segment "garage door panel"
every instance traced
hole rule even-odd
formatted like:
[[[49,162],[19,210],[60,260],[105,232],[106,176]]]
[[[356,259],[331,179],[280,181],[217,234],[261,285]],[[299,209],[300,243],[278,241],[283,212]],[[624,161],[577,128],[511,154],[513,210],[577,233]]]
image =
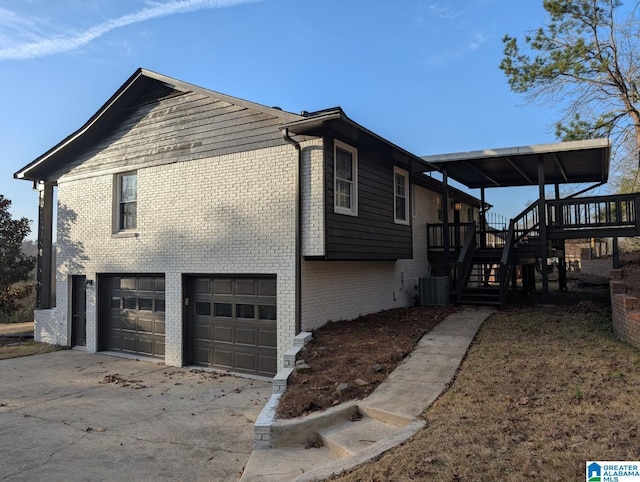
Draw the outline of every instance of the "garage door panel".
[[[148,354],[152,354],[154,350],[153,341],[152,339],[138,337],[138,343],[136,351],[139,353]]]
[[[210,325],[208,324],[204,325],[199,323],[192,327],[194,332],[193,336],[195,340],[205,340],[209,341],[211,337],[210,330]]]
[[[137,341],[136,337],[131,334],[124,334],[122,338],[122,350],[125,351],[133,352],[137,352]]]
[[[137,323],[138,329],[139,332],[154,333],[155,325],[154,320],[148,318],[144,316],[140,316]]]
[[[136,329],[137,323],[136,316],[132,313],[124,313],[122,319],[121,326],[120,324],[120,329],[125,330],[131,331],[135,331]]]
[[[164,295],[165,284],[163,276],[134,275],[118,276],[101,275],[99,279],[100,305],[98,322],[100,331],[100,349],[105,350],[120,351],[148,356],[163,358],[165,353],[165,334]]]
[[[252,279],[239,279],[235,281],[236,287],[235,295],[240,296],[255,296],[255,286],[256,282]]]
[[[214,325],[213,330],[213,339],[217,343],[225,342],[228,343],[233,343],[233,328],[230,326],[218,326]]]
[[[154,333],[159,334],[165,334],[165,324],[164,320],[156,320],[154,326]]]
[[[268,296],[276,298],[276,279],[259,279],[258,282],[258,295],[262,297]]]
[[[117,335],[114,335],[110,336],[109,341],[109,346],[114,347],[111,349],[115,349],[119,351],[122,350],[122,338],[121,334]]]
[[[165,343],[158,341],[156,341],[154,347],[154,353],[155,353],[160,356],[164,356],[165,354]]]
[[[252,328],[247,328],[238,327],[236,330],[236,341],[235,339],[236,344],[255,345],[256,343],[255,334],[255,330]]]
[[[195,359],[201,359],[208,360],[210,352],[210,345],[207,341],[206,343],[196,342],[193,347],[194,355],[193,355]]]
[[[277,360],[275,356],[268,355],[262,354],[258,354],[258,371],[264,373],[275,373],[277,370]]]
[[[247,371],[256,371],[257,368],[256,363],[256,356],[254,353],[241,351],[236,353],[235,364],[236,368]]]
[[[212,280],[213,282],[213,289],[212,293],[215,295],[231,295],[233,291],[233,280],[226,278],[217,278]]]
[[[194,299],[189,310],[187,334],[191,339],[187,341],[191,349],[192,362],[199,365],[215,367],[268,376],[274,375],[277,369],[276,356],[277,347],[276,324],[276,277],[211,276],[187,278],[187,297]],[[203,349],[202,343],[208,343],[209,351]],[[207,334],[204,325],[209,328]]]
[[[232,362],[233,358],[233,351],[226,349],[219,348],[214,350],[213,357],[214,364],[219,367],[231,369],[233,366]]]
[[[110,329],[121,330],[123,327],[122,319],[118,316],[111,316],[104,322],[107,322]]]
[[[275,329],[260,329],[258,332],[258,345],[264,347],[270,347],[275,346],[277,342],[277,338]]]

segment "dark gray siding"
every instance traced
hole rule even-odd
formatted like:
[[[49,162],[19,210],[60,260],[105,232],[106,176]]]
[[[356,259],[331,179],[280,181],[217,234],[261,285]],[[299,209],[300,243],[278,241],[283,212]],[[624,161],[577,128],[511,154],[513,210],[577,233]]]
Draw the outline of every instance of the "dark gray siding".
[[[73,176],[110,169],[126,169],[222,155],[285,144],[278,127],[283,122],[280,118],[197,93],[180,93],[173,91],[174,95],[132,107],[107,131],[86,151],[74,153]]]
[[[359,145],[349,144],[358,149],[358,217],[334,213],[334,159],[333,139],[325,139],[326,185],[326,259],[343,260],[391,260],[412,258],[412,235],[411,226],[396,224],[394,220],[394,212],[393,163],[388,157],[379,155],[374,148],[367,145]]]

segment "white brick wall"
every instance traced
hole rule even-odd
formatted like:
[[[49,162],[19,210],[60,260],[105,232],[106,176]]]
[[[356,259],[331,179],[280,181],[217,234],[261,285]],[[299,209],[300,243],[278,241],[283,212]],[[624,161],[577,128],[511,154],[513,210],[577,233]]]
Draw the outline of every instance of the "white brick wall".
[[[291,145],[281,147],[140,169],[138,173],[138,236],[124,237],[112,234],[114,173],[80,179],[62,178],[59,182],[57,309],[41,316],[41,338],[67,345],[72,329],[69,322],[70,275],[83,274],[93,281],[99,273],[166,274],[166,364],[183,365],[182,279],[184,274],[276,274],[278,290],[278,368],[282,366],[284,352],[291,346],[295,333],[295,228],[295,193],[293,187],[296,175],[297,153]],[[352,319],[361,315],[395,307],[414,305],[416,297],[415,279],[428,274],[426,222],[437,222],[436,194],[419,186],[412,186],[412,221],[414,258],[410,260],[367,262],[302,261],[301,323],[303,331],[316,328],[331,320]],[[324,183],[322,140],[303,143],[303,191],[302,248],[305,256],[324,255]],[[87,288],[87,350],[94,353],[98,348],[96,283]]]
[[[417,278],[429,275],[430,267],[428,259],[427,230],[427,223],[437,222],[437,206],[435,193],[417,185],[413,185],[412,193],[414,197],[413,201],[412,222],[413,260],[399,260],[396,264],[396,284],[400,284],[404,288],[401,292],[401,299],[407,307],[415,304],[418,292],[417,285]]]
[[[363,261],[304,261],[302,267],[302,281],[301,318],[302,330],[307,331],[317,328],[330,321],[356,318],[360,315],[379,311],[401,305],[394,302],[394,261],[369,262]]]
[[[398,307],[413,306],[417,290],[414,286],[414,278],[428,275],[429,269],[426,241],[426,223],[437,221],[437,207],[435,201],[435,193],[418,186],[413,186],[414,201],[412,222],[414,259],[410,260],[388,261],[304,261],[302,267],[302,307],[301,318],[302,330],[311,330],[319,327],[330,321],[354,319],[361,315]]]
[[[295,193],[293,188],[297,169],[297,152],[291,145],[279,147],[153,167],[138,170],[138,237],[122,237],[112,234],[114,178],[112,173],[84,179],[60,178],[58,190],[58,272],[56,321],[60,331],[49,336],[66,345],[70,336],[69,309],[69,275],[82,274],[95,281],[97,273],[163,273],[166,277],[166,364],[182,366],[182,274],[275,274],[277,278],[278,322],[278,357],[281,365],[284,352],[290,347],[295,334],[294,305]],[[99,287],[95,284],[87,290],[87,351],[97,351],[96,292]]]
[[[325,255],[324,216],[325,207],[324,200],[324,168],[323,141],[319,140],[304,142],[302,150],[302,251],[303,256],[321,256]]]

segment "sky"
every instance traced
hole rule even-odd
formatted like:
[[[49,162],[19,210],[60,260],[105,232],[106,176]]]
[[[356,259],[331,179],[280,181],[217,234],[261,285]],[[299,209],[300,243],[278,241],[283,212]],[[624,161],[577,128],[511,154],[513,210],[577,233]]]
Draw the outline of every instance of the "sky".
[[[556,142],[553,128],[557,115],[550,106],[528,104],[522,96],[512,93],[499,66],[503,52],[502,38],[506,33],[519,38],[546,22],[541,0],[439,0],[167,0],[0,0],[0,193],[13,201],[11,211],[14,217],[26,217],[37,222],[37,195],[28,181],[13,180],[13,174],[83,125],[139,66],[205,88],[293,112],[308,111],[341,106],[351,119],[412,153],[425,155]],[[486,189],[486,201],[494,205],[492,211],[508,218],[516,215],[537,198],[537,188]],[[479,191],[468,191],[479,198]]]

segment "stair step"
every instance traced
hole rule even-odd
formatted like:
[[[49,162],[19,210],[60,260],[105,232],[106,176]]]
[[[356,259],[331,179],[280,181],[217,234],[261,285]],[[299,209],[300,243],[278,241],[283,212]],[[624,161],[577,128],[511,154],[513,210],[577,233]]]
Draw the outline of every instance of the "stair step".
[[[377,442],[398,432],[398,427],[364,416],[362,419],[328,428],[319,432],[320,437],[326,447],[327,447],[337,456],[341,458],[350,456],[372,445]]]
[[[494,253],[481,253],[475,252],[472,259],[472,263],[477,263],[481,261],[484,262],[492,262],[499,263],[502,256],[502,251]]]
[[[475,284],[467,285],[463,290],[463,292],[470,293],[496,293],[500,291],[500,286],[496,284],[490,284],[486,285],[481,283],[482,284]]]
[[[253,482],[260,481],[275,481],[294,480],[303,473],[316,469],[335,462],[338,458],[326,447],[318,447],[306,448],[301,446],[264,450],[253,450],[243,472],[241,481]]]
[[[497,296],[468,296],[463,295],[460,299],[461,302],[499,302],[501,297]]]
[[[464,305],[481,306],[488,306],[501,307],[502,303],[498,301],[475,300],[460,300],[459,299],[458,304]]]

